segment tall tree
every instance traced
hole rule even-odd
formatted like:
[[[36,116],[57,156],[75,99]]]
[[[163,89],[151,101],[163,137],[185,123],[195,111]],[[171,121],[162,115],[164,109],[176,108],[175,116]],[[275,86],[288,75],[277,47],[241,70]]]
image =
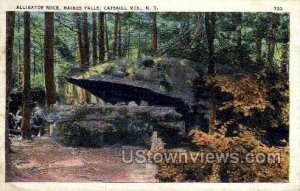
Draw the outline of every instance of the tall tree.
[[[88,28],[87,13],[74,13],[74,15],[76,23],[77,33],[78,45],[80,56],[80,67],[83,68],[87,68],[89,65],[89,44],[88,39],[89,41],[88,34]],[[90,98],[89,94],[87,90],[81,88],[81,102],[85,103],[89,103],[90,102]]]
[[[121,57],[123,56],[122,45],[122,35],[121,20],[121,16],[119,16],[118,29],[118,56]]]
[[[107,59],[110,60],[111,59],[110,52],[109,41],[108,34],[109,36],[108,31],[108,26],[107,15],[105,15],[105,39],[106,45]]]
[[[214,51],[214,47],[215,29],[215,17],[216,17],[215,13],[205,13],[205,21],[206,33],[208,45],[208,73],[213,74],[211,73],[215,73],[215,68],[213,59]]]
[[[10,12],[10,11],[6,13],[6,82],[7,94],[8,96],[12,89],[12,76],[13,69],[12,71],[13,59],[13,50],[14,34],[15,16],[15,12]]]
[[[88,68],[89,66],[89,60],[90,56],[89,45],[89,29],[88,18],[88,14],[89,13],[85,12],[83,13],[82,14],[82,31],[83,33],[82,38],[83,49],[84,55],[83,53],[84,61],[84,66],[81,67]],[[90,101],[90,95],[88,91],[84,89],[82,89],[82,102],[87,103],[91,102]]]
[[[205,23],[206,31],[208,46],[208,74],[214,74],[215,72],[214,62],[213,58],[214,52],[214,48],[215,28],[215,13],[205,13]],[[213,133],[214,129],[215,129],[216,115],[216,110],[215,91],[213,90],[211,90],[210,95],[210,105],[209,114],[210,112],[209,119],[209,133]]]
[[[15,13],[16,12],[6,12],[6,97],[8,98],[9,95],[12,89],[12,77],[11,79],[12,74],[13,56],[13,49],[14,33]],[[6,117],[5,134],[5,153],[6,151],[5,157],[5,161],[6,163],[5,168],[6,176],[7,178],[7,173],[10,167],[10,163],[8,159],[8,153],[10,149],[8,135],[9,126],[8,123],[8,117]],[[7,99],[6,106],[6,115],[8,115],[9,109],[9,105],[8,100],[10,99]]]
[[[103,63],[105,58],[105,43],[104,32],[105,34],[104,29],[104,13],[102,12],[101,11],[98,15],[99,31],[98,39],[99,53],[99,63]],[[108,49],[108,43],[106,48]]]
[[[157,36],[158,32],[157,25],[157,17],[156,13],[150,13],[151,25],[151,51],[152,55],[156,55],[157,53],[158,44],[157,41]]]
[[[120,17],[118,13],[116,13],[115,16],[114,31],[113,47],[113,55],[115,59],[117,52],[118,39],[118,35],[119,19]]]
[[[31,139],[31,134],[30,115],[30,50],[31,46],[30,37],[31,30],[30,29],[30,13],[28,12],[24,12],[24,72],[23,85],[22,106],[22,122],[21,129],[22,139]]]
[[[98,60],[97,59],[97,16],[95,12],[93,12],[92,15],[92,42],[93,49],[92,58],[93,64],[96,64]],[[99,23],[100,25],[100,22]]]
[[[79,52],[80,62],[80,66],[84,66],[85,64],[84,53],[82,39],[82,35],[81,18],[81,14],[76,12],[74,14],[74,19],[76,23],[77,35],[78,46]]]
[[[22,85],[22,80],[23,82],[22,77],[23,72],[22,63],[22,51],[21,38],[18,38],[17,42],[18,46],[18,51],[17,62],[18,80],[17,87],[21,87]],[[21,28],[21,16],[19,13],[17,16],[17,32],[19,35]]]
[[[205,23],[206,31],[208,46],[208,73],[210,74],[214,74],[215,72],[214,59],[213,61],[214,52],[214,48],[215,28],[215,20],[216,14],[214,13],[205,13]],[[215,131],[217,113],[216,98],[216,93],[214,89],[210,89],[210,97],[209,118],[209,134],[213,134]],[[212,174],[209,178],[211,182],[220,182],[221,180],[220,173],[221,175],[221,165],[218,163],[213,163],[212,166]]]
[[[139,26],[138,31],[138,49],[137,58],[140,59],[141,57],[141,29]],[[140,27],[141,23],[141,20],[138,16],[138,24]]]
[[[45,50],[44,57],[44,62],[45,66],[44,67],[45,79],[46,99],[46,103],[48,107],[54,104],[58,100],[58,96],[57,96],[55,83],[54,66],[54,12],[45,12],[45,25],[44,46],[44,52]]]
[[[84,56],[84,66],[87,67],[89,66],[89,57],[90,53],[89,48],[89,31],[88,18],[88,14],[89,13],[86,12],[82,13],[82,20],[83,24],[82,28],[83,34],[82,38],[83,37],[82,41],[84,53],[83,58]]]
[[[272,13],[271,26],[271,32],[269,41],[268,50],[268,62],[269,66],[272,66],[273,64],[273,60],[275,47],[276,39],[276,33],[278,28],[279,22],[279,20],[280,18],[278,13]]]

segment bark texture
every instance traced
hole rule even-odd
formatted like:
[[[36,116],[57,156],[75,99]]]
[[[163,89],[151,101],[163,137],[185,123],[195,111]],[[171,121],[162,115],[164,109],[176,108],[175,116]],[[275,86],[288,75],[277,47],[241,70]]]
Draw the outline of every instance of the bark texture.
[[[155,54],[156,56],[158,47],[157,40],[157,36],[158,32],[157,25],[157,17],[156,13],[150,13],[151,23],[152,27],[151,25],[151,51],[154,56]]]
[[[104,13],[100,12],[102,13],[99,13],[98,17],[99,29],[98,41],[99,51],[99,63],[103,63],[105,59],[105,43],[104,32],[105,34],[104,29]],[[108,45],[107,46],[106,48],[108,49]],[[108,44],[108,42],[106,43]]]
[[[54,12],[45,12],[45,32],[44,41],[45,51],[44,56],[45,54],[44,60],[45,58],[44,63],[45,64],[44,68],[45,78],[46,98],[46,103],[48,107],[54,104],[58,99],[56,91],[55,79],[54,70]]]
[[[95,65],[96,64],[98,60],[97,59],[97,16],[95,12],[93,12],[92,15],[92,44],[93,50],[92,57],[93,65]]]
[[[214,47],[215,29],[215,17],[216,17],[215,13],[205,13],[205,23],[206,31],[208,46],[208,73],[215,73],[215,68],[213,59],[214,51]]]
[[[80,66],[84,66],[84,62],[85,62],[83,54],[84,54],[82,39],[82,35],[81,18],[81,14],[76,12],[75,14],[74,12],[74,17],[76,24],[77,32],[77,36],[78,46],[79,52],[80,62]]]
[[[215,13],[205,13],[205,23],[206,31],[208,46],[208,73],[210,74],[214,74],[215,72],[214,59],[213,61],[214,52],[214,48],[215,28],[215,17],[216,17]],[[213,89],[212,89],[210,93],[210,100],[209,119],[209,132],[211,135],[214,131],[216,123],[216,106],[215,93]]]
[[[119,20],[119,16],[118,12],[115,16],[114,32],[113,48],[113,54],[114,58],[115,58],[117,54],[118,38],[118,32]]]
[[[22,106],[22,110],[23,108],[22,115],[22,120],[21,131],[22,139],[31,139],[31,134],[30,113],[30,47],[31,49],[30,35],[31,31],[30,30],[30,13],[28,12],[24,12],[24,76],[23,87]]]
[[[15,17],[15,12],[6,12],[6,96],[7,100],[6,105],[6,115],[8,115],[9,110],[8,97],[12,89],[12,77],[11,79],[12,74],[12,70],[13,52],[14,31]],[[6,175],[5,176],[7,180],[8,174],[8,170],[9,172],[11,162],[9,161],[8,154],[10,152],[10,148],[8,134],[9,129],[8,120],[6,120],[5,123],[5,165],[6,163],[5,168]],[[6,119],[8,119],[7,116]]]
[[[82,20],[83,24],[82,28],[83,34],[82,38],[83,37],[82,41],[84,53],[83,58],[84,56],[84,66],[87,67],[89,66],[89,59],[90,55],[89,46],[89,37],[88,33],[89,35],[88,27],[89,29],[88,22],[88,13],[84,12],[83,14],[82,12]]]

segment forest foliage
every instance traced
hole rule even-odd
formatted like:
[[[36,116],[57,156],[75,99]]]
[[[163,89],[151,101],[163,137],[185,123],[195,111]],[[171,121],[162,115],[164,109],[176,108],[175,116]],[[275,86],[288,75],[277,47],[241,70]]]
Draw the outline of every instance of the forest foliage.
[[[233,13],[217,13],[216,16],[214,47],[214,61],[216,65],[216,72],[221,73],[240,70],[240,65],[247,69],[257,68],[266,66],[268,61],[268,45],[270,37],[272,14],[268,13],[242,13],[241,34],[241,48],[237,46],[236,38],[237,16]],[[158,30],[157,35],[157,55],[164,55],[189,59],[198,63],[199,68],[205,67],[208,59],[207,52],[207,42],[204,18],[204,13],[157,13],[157,26]],[[77,39],[76,19],[72,13],[62,13],[56,12],[54,15],[54,46],[56,82],[60,90],[62,86],[64,75],[69,69],[75,65],[80,63],[80,58]],[[120,38],[119,48],[122,53],[121,57],[136,58],[142,55],[151,55],[151,17],[149,13],[125,13],[120,14],[120,28],[122,34]],[[32,77],[31,81],[32,87],[44,87],[44,27],[44,13],[31,13],[31,71]],[[23,42],[24,27],[24,22],[23,13],[17,11],[15,21],[15,29],[13,65],[14,70],[13,75],[13,87],[18,88],[22,85]],[[286,13],[280,16],[276,36],[276,42],[274,54],[274,65],[277,66],[288,63],[288,35],[289,17]],[[114,42],[115,24],[115,14],[111,13],[105,13],[104,25],[105,31],[105,60],[112,58]],[[92,55],[93,48],[92,45],[93,17],[90,12],[87,16],[90,54]],[[242,56],[242,60],[238,60],[237,47],[241,52]],[[98,64],[99,61],[92,61],[91,65]],[[99,42],[98,37],[95,42]],[[99,30],[96,35],[99,36]],[[99,23],[96,24],[98,29]],[[99,58],[99,51],[97,55]]]
[[[53,16],[54,34],[53,38],[54,62],[54,76],[47,77],[55,81],[54,89],[58,93],[60,100],[66,101],[70,97],[68,93],[83,100],[78,103],[88,103],[93,101],[87,91],[71,86],[65,80],[66,74],[73,68],[79,68],[86,71],[84,78],[88,78],[100,74],[117,73],[115,65],[132,78],[145,81],[155,79],[160,79],[152,76],[151,66],[137,68],[135,64],[148,59],[158,65],[168,59],[179,58],[183,60],[179,68],[189,64],[186,60],[191,60],[195,65],[196,79],[179,82],[172,84],[179,87],[185,84],[192,85],[195,101],[193,108],[200,122],[190,128],[186,140],[190,149],[217,152],[257,153],[262,152],[275,152],[282,153],[282,162],[278,164],[217,164],[195,163],[169,165],[162,162],[159,166],[158,178],[163,181],[208,181],[215,182],[224,181],[235,182],[258,181],[262,182],[271,181],[286,181],[288,177],[289,91],[288,75],[289,63],[289,15],[285,13],[281,14],[271,13],[118,13],[63,13],[55,12]],[[12,68],[12,87],[21,89],[25,83],[24,73],[31,73],[30,84],[32,88],[40,88],[45,89],[45,71],[45,67],[51,56],[47,59],[45,48],[45,13],[31,13],[29,18],[19,12],[15,14]],[[171,76],[176,79],[176,71],[172,73],[167,69],[163,67],[166,80]],[[25,67],[24,62],[28,61],[28,57],[22,55],[26,52],[30,56],[30,71]],[[30,32],[30,48],[26,49],[28,42],[28,38],[22,38],[25,32]],[[170,93],[173,89],[165,85],[163,91]],[[128,64],[122,65],[122,60],[126,60]],[[160,152],[173,152],[167,149]],[[30,26],[31,31],[24,31],[29,29],[26,24]]]

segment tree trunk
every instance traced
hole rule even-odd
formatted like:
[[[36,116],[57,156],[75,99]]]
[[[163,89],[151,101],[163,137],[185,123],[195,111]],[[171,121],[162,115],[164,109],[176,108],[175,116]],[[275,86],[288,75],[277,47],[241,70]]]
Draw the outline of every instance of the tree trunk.
[[[81,87],[82,99],[82,103],[86,103],[84,104],[90,103],[90,95],[88,91],[82,88]]]
[[[157,43],[157,36],[158,32],[157,25],[157,17],[156,13],[150,13],[151,23],[151,51],[152,55],[156,55],[157,53],[158,44]]]
[[[119,20],[119,16],[118,12],[115,16],[114,32],[114,36],[113,47],[113,57],[115,58],[117,53],[118,37],[118,32]]]
[[[23,86],[22,107],[23,108],[22,115],[22,120],[21,131],[22,139],[31,139],[31,135],[30,114],[30,50],[31,46],[30,37],[30,13],[28,12],[24,12],[24,76]]]
[[[81,17],[79,16],[77,27],[77,28],[81,29],[78,31],[82,31],[79,33],[82,35],[78,35],[79,46],[80,48],[80,42],[82,46],[81,58],[82,60],[80,67],[83,68],[88,68],[89,66],[90,51],[89,42],[88,20],[88,14],[86,13],[82,13]],[[84,89],[81,89],[81,102],[84,103],[89,103],[90,101],[90,96],[88,91]],[[82,22],[82,26],[81,28],[81,24]]]
[[[239,65],[243,66],[243,62],[242,47],[242,32],[241,34],[242,28],[242,13],[236,13],[236,23],[237,21],[236,28],[236,36],[237,40],[236,38],[237,45],[236,43],[237,48],[236,51],[237,49],[238,59]]]
[[[121,58],[123,56],[122,43],[122,32],[121,23],[121,19],[119,15],[118,30],[118,56]]]
[[[18,44],[18,49],[17,64],[18,70],[17,68],[18,76],[18,86],[16,87],[21,87],[22,85],[22,80],[23,82],[22,77],[23,72],[22,65],[22,51],[21,40],[19,37],[17,42]],[[21,23],[21,17],[18,13],[17,31],[18,35],[20,33]]]
[[[7,12],[6,15],[6,82],[7,94],[8,96],[12,89],[12,76],[13,71],[12,67],[13,63],[13,51],[14,33],[15,16],[15,12]]]
[[[102,11],[101,14],[100,12],[98,16],[99,30],[98,40],[99,50],[99,63],[103,63],[105,59],[105,47],[104,30],[104,14]],[[107,46],[108,48],[108,45]]]
[[[205,23],[206,31],[208,46],[208,74],[213,74],[215,73],[215,69],[213,57],[214,53],[214,48],[215,28],[215,13],[205,13]],[[211,134],[214,132],[216,123],[216,105],[215,92],[212,88],[210,94],[210,99],[209,118],[209,133]]]
[[[46,99],[46,103],[48,107],[54,104],[58,99],[56,91],[55,81],[54,68],[54,12],[45,12],[45,27],[44,46],[45,46],[44,51],[45,51],[44,56],[44,62],[45,66],[44,67],[45,79]]]
[[[92,15],[92,21],[93,19],[92,28],[92,40],[93,52],[92,56],[93,55],[92,57],[93,61],[93,65],[95,65],[96,64],[98,60],[97,59],[97,17],[95,12],[93,12]],[[100,25],[100,22],[99,23]],[[100,44],[100,41],[99,42]]]
[[[127,49],[127,57],[129,60],[130,56],[130,50],[131,36],[131,32],[130,28],[128,32],[128,36]]]
[[[16,12],[6,12],[6,111],[5,132],[5,168],[6,176],[5,174],[6,179],[8,177],[8,173],[10,169],[10,162],[8,158],[8,153],[10,152],[10,148],[8,134],[9,128],[8,121],[8,117],[7,116],[9,112],[9,96],[12,89],[12,75],[13,49],[14,33],[15,13]]]
[[[262,61],[261,57],[262,47],[262,38],[258,37],[256,40],[256,63],[258,64]]]
[[[84,67],[88,67],[89,65],[89,53],[90,55],[89,46],[89,39],[88,32],[89,34],[88,27],[88,13],[85,12],[83,13],[82,14],[83,27],[82,28],[83,34],[82,38],[83,37],[82,41],[84,53],[83,58],[84,56]]]
[[[84,55],[83,55],[84,53],[82,41],[82,37],[81,20],[81,14],[76,12],[75,14],[74,12],[75,23],[76,21],[77,34],[78,46],[79,52],[80,62],[80,66],[84,66],[85,61],[84,60]]]
[[[107,59],[110,60],[111,59],[110,52],[109,44],[108,31],[107,16],[105,16],[105,39],[106,45]]]
[[[139,27],[138,31],[138,55],[137,56],[139,60],[141,57],[141,31]],[[139,19],[139,26],[141,25],[141,21],[139,17],[138,21]]]
[[[72,83],[72,87],[73,99],[73,103],[76,104],[77,104],[79,100],[78,95],[77,87],[73,84]]]
[[[205,21],[206,31],[208,46],[208,73],[210,74],[215,73],[215,68],[213,59],[214,51],[214,47],[215,29],[215,13],[205,13]]]
[[[268,53],[268,62],[269,66],[272,66],[273,64],[273,60],[275,47],[276,39],[276,33],[278,28],[279,22],[279,18],[280,20],[279,14],[275,13],[272,13],[272,18],[271,25],[272,23],[271,31],[271,35],[269,40]]]

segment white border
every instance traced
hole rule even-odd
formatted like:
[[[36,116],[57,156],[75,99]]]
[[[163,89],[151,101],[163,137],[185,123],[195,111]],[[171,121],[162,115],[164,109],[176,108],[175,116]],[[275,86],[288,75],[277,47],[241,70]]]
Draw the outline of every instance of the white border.
[[[300,1],[294,0],[271,0],[267,1],[259,0],[209,0],[116,0],[87,0],[83,1],[73,0],[54,0],[50,1],[42,0],[18,0],[1,0],[0,9],[0,104],[0,139],[1,143],[0,166],[0,190],[33,190],[37,191],[48,190],[54,191],[57,190],[70,190],[74,191],[79,190],[223,190],[277,190],[281,191],[294,190],[300,190],[300,130],[299,126],[300,122],[300,61]],[[90,6],[130,6],[135,5],[144,7],[146,5],[159,7],[159,12],[255,12],[273,12],[275,6],[283,7],[283,12],[290,12],[290,108],[290,179],[289,183],[4,183],[4,153],[5,101],[5,41],[6,37],[5,32],[5,11],[14,11],[17,5],[43,5]]]

